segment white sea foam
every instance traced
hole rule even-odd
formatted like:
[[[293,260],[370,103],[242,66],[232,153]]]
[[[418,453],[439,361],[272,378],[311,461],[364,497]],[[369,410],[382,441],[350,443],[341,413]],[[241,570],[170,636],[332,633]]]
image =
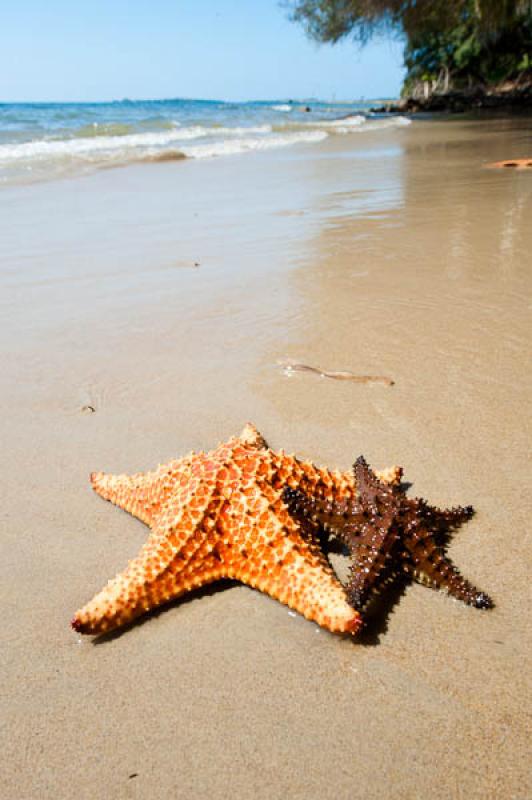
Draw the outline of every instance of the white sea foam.
[[[327,138],[328,134],[324,131],[301,131],[284,134],[275,134],[262,138],[245,137],[228,141],[219,141],[182,147],[181,150],[185,156],[193,158],[206,158],[224,155],[230,155],[255,150],[263,150],[282,147],[300,143],[315,143]]]
[[[413,121],[409,118],[401,116],[392,116],[384,118],[371,118],[373,124],[381,128],[394,127],[409,126]]]
[[[362,115],[350,115],[345,117],[329,121],[324,123],[327,126],[333,128],[346,128],[357,127],[366,123],[366,117]]]
[[[271,108],[276,111],[284,112],[288,112],[292,111],[293,107],[292,105],[286,104],[280,104],[276,105],[272,105]]]
[[[398,116],[383,118],[366,117],[362,115],[352,115],[347,117],[334,120],[325,120],[305,123],[306,126],[326,130],[338,134],[346,134],[356,132],[379,130],[387,128],[399,127],[411,124],[411,120],[405,117]]]
[[[113,167],[142,162],[168,162],[186,158],[201,159],[283,147],[300,143],[315,143],[328,137],[327,131],[303,130],[280,133],[272,133],[269,125],[252,127],[232,128],[215,127],[211,128],[191,127],[172,132],[149,133],[81,139],[55,140],[40,140],[20,144],[0,145],[0,184],[13,180],[38,180],[69,173],[74,170],[89,171],[96,168]]]
[[[80,138],[73,138],[57,140],[51,139],[41,139],[22,143],[0,145],[0,163],[7,163],[20,160],[38,160],[70,157],[86,159],[112,157],[114,153],[125,150],[146,152],[157,148],[163,151],[168,145],[178,145],[182,142],[205,137],[238,137],[244,135],[266,135],[272,130],[270,124],[252,127],[213,127],[193,126],[186,128],[178,128],[172,131]]]

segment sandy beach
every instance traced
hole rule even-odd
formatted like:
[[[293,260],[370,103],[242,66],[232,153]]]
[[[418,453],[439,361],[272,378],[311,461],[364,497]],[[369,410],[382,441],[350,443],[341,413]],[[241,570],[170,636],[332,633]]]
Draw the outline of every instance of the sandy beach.
[[[101,170],[91,175],[0,189],[0,301],[2,488],[1,591],[4,620],[0,636],[2,745],[0,795],[15,800],[123,798],[405,799],[524,800],[532,796],[529,771],[530,715],[530,535],[529,464],[532,210],[532,171],[487,170],[486,163],[531,155],[532,119],[523,117],[488,120],[417,120],[411,125],[252,154]],[[376,468],[401,463],[414,493],[437,505],[473,504],[478,514],[454,536],[448,552],[463,574],[495,599],[496,609],[483,613],[415,583],[395,594],[358,641],[330,634],[242,584],[216,586],[143,619],[122,634],[101,641],[78,637],[69,627],[70,617],[135,555],[148,534],[145,526],[93,495],[87,478],[91,471],[132,472],[149,469],[191,450],[207,450],[239,431],[251,419],[272,446],[345,470],[361,452]],[[391,376],[396,385],[361,385],[282,370],[283,358],[327,369]]]

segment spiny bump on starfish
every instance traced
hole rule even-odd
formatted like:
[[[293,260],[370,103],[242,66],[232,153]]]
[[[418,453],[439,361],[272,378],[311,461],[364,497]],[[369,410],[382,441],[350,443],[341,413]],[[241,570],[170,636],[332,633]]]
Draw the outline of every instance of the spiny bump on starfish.
[[[470,518],[474,514],[472,506],[440,509],[429,506],[423,499],[407,497],[399,483],[386,483],[379,479],[361,455],[353,466],[358,497],[329,501],[289,488],[285,490],[284,499],[293,514],[301,521],[306,520],[315,530],[320,527],[343,542],[350,551],[352,562],[347,590],[352,606],[361,611],[365,609],[370,599],[401,570],[411,574],[425,584],[444,589],[454,597],[472,606],[485,609],[493,607],[492,599],[464,579],[443,552],[443,544],[449,531]]]
[[[124,475],[92,474],[91,481],[98,494],[144,521],[152,529],[149,538],[137,557],[90,602],[76,613],[71,624],[78,632],[96,634],[104,633],[127,623],[149,610],[220,578],[233,578],[265,592],[331,631],[355,633],[361,626],[360,616],[348,603],[344,591],[313,536],[292,519],[282,499],[283,487],[288,485],[327,500],[338,502],[354,498],[355,484],[351,473],[335,474],[286,454],[272,451],[255,428],[248,423],[241,434],[208,453],[194,453],[160,467],[153,472]],[[397,480],[398,469],[386,473]]]

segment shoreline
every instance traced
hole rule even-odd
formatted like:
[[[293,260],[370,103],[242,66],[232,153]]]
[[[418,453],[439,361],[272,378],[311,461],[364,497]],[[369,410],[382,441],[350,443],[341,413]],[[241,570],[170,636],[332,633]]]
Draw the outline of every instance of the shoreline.
[[[5,187],[0,193],[0,289],[4,466],[4,534],[0,542],[5,618],[0,645],[4,658],[4,759],[0,781],[5,796],[27,798],[225,798],[230,787],[238,798],[393,798],[524,797],[528,790],[528,721],[522,700],[531,689],[524,665],[532,648],[521,618],[529,596],[528,510],[521,479],[527,467],[525,429],[531,385],[528,367],[532,246],[530,172],[484,169],[486,164],[519,155],[530,129],[527,119],[506,116],[487,123],[463,119],[394,128],[226,159],[138,165],[53,182]],[[168,607],[104,642],[79,641],[68,627],[72,614],[135,556],[147,536],[144,526],[93,495],[87,477],[94,470],[135,473],[193,450],[208,450],[239,431],[249,419],[274,447],[334,468],[348,469],[360,452],[377,468],[401,463],[413,494],[441,506],[472,503],[478,514],[454,536],[448,551],[465,576],[494,597],[496,608],[483,614],[415,583],[389,597],[388,607],[358,643],[328,634],[269,598],[241,585],[217,586]],[[281,358],[334,371],[391,376],[394,387],[329,380],[305,372],[283,373]],[[338,555],[333,566],[345,572],[345,559]]]
[[[207,103],[203,101],[170,100],[162,102],[134,102],[126,104],[74,104],[67,106],[10,105],[0,106],[0,186],[49,180],[65,175],[86,174],[92,171],[135,163],[180,160],[185,158],[202,159],[281,148],[308,142],[318,142],[332,135],[343,135],[354,131],[373,130],[402,122],[371,119],[367,113],[370,104],[362,101],[337,105],[316,100],[311,111],[298,105],[254,102],[237,104]]]

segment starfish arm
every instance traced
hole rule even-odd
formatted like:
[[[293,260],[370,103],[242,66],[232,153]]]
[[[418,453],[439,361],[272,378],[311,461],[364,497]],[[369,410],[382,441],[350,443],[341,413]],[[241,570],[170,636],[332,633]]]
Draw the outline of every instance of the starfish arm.
[[[247,521],[240,518],[228,519],[224,524],[224,541],[232,543],[231,548],[221,546],[219,550],[226,577],[233,578],[268,594],[323,627],[333,632],[357,632],[361,625],[361,619],[356,611],[348,604],[345,592],[324,555],[312,536],[304,532],[289,515],[278,493],[267,487],[263,496],[256,498]],[[254,528],[254,520],[260,520],[260,530],[252,538],[248,533]]]
[[[314,563],[309,563],[308,557],[304,559],[292,555],[289,550],[286,555],[286,561],[276,563],[270,572],[266,565],[261,569],[247,567],[232,570],[226,575],[267,594],[296,611],[306,618],[334,633],[357,633],[363,622],[357,611],[348,603],[344,589],[333,573],[329,566],[318,558],[314,559]]]
[[[79,632],[87,634],[102,634],[129,623],[141,615],[156,607],[176,599],[187,592],[218,579],[223,576],[223,568],[213,546],[213,534],[206,530],[202,537],[189,535],[186,520],[176,527],[166,515],[158,523],[137,557],[129,563],[126,569],[112,580],[87,604],[74,615],[71,626]]]
[[[475,513],[473,506],[469,505],[464,507],[460,506],[456,506],[449,509],[437,509],[436,512],[437,517],[442,519],[448,524],[453,525],[462,523],[471,519]]]
[[[186,486],[191,476],[192,455],[159,466],[157,470],[129,475],[125,474],[116,475],[100,472],[91,473],[90,479],[93,488],[101,497],[128,512],[146,524],[151,526],[164,505],[175,490],[176,480]]]
[[[415,570],[421,574],[425,580],[434,586],[445,590],[454,597],[477,608],[492,608],[494,604],[488,595],[479,590],[463,577],[449,559],[444,556],[431,535],[423,531],[410,536],[406,539],[405,544],[411,555]]]
[[[475,512],[472,506],[457,506],[449,509],[429,508],[435,529],[440,529],[444,532],[448,532],[450,528],[455,528],[472,518]]]
[[[125,625],[151,610],[176,599],[188,592],[219,579],[221,574],[219,561],[215,557],[205,558],[199,565],[184,567],[177,573],[173,565],[168,565],[165,569],[157,570],[156,556],[152,551],[150,559],[151,564],[141,555],[129,564],[125,571],[118,575],[88,603],[75,614],[71,624],[76,631],[85,634],[100,635]],[[152,564],[155,572],[149,571]]]
[[[192,466],[196,454],[192,453],[184,457],[159,466],[156,470],[144,473],[112,475],[101,472],[92,473],[90,477],[93,488],[99,495],[151,526],[159,513],[175,489],[176,482],[185,487],[192,476]],[[267,445],[263,437],[251,423],[247,423],[238,437],[234,437],[226,446],[228,453],[233,445],[238,443],[257,450],[266,449]]]
[[[215,520],[225,502],[223,495],[217,494],[214,481],[209,488],[201,481],[205,470],[211,470],[211,463],[207,462],[205,469],[199,470],[197,475],[187,476],[183,487],[178,479],[171,498],[152,522],[152,532],[137,558],[129,564],[125,571],[116,576],[89,604],[76,613],[72,622],[73,627],[80,632],[96,634],[106,632],[125,624],[152,608],[176,598],[185,592],[217,579],[221,574],[220,562],[212,552],[215,535]]]
[[[399,532],[393,526],[393,515],[391,511],[381,518],[365,524],[359,535],[356,548],[350,548],[353,558],[347,590],[348,597],[353,607],[360,611],[366,606],[370,597],[378,588],[386,574],[388,574],[394,546],[399,539]]]
[[[388,483],[381,480],[378,473],[371,469],[363,456],[360,455],[353,466],[353,470],[361,504],[366,512],[373,515],[379,513],[378,505],[394,506],[398,509],[398,498],[401,492],[399,482],[394,482]]]
[[[325,531],[344,540],[346,536],[346,527],[349,523],[350,530],[354,528],[356,518],[361,526],[364,521],[361,515],[362,510],[356,501],[352,499],[348,499],[337,501],[305,494],[298,490],[287,487],[283,493],[283,499],[291,513],[299,520],[304,520],[322,526]]]

